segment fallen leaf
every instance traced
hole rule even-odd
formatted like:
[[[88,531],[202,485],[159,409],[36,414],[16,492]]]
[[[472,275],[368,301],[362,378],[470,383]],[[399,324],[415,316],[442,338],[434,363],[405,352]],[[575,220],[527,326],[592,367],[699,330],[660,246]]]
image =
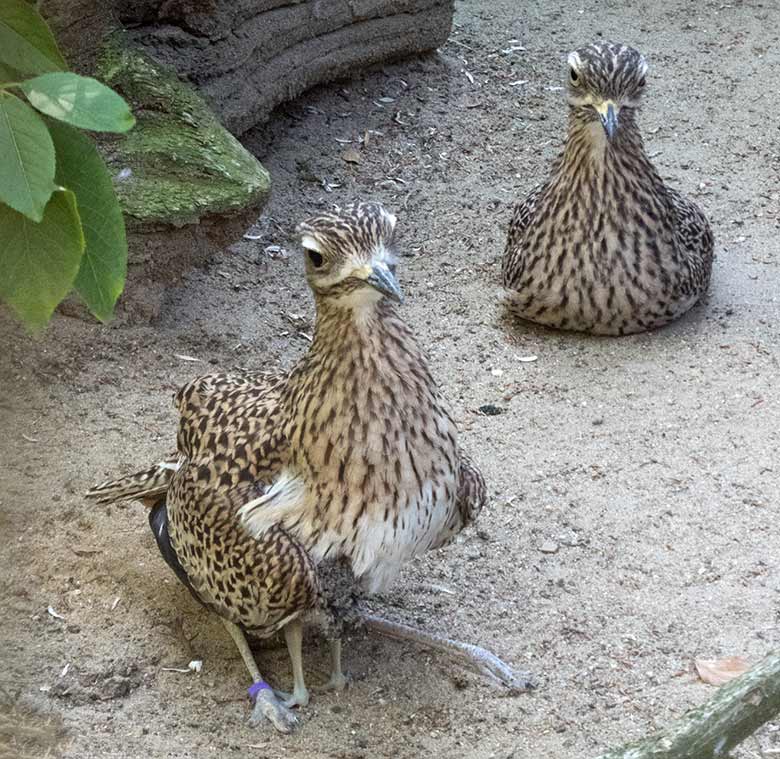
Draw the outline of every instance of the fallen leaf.
[[[713,660],[696,659],[694,663],[699,678],[704,682],[712,685],[719,686],[741,675],[750,668],[748,663],[743,657],[737,656]]]
[[[348,163],[359,164],[361,161],[361,157],[357,150],[353,148],[349,148],[342,153],[341,156],[344,161]]]

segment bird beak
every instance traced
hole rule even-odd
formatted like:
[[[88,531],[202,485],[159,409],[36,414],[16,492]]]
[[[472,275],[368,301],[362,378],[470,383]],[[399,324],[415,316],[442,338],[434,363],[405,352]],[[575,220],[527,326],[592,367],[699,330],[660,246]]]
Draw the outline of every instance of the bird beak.
[[[403,303],[403,295],[399,285],[394,275],[384,263],[377,263],[371,267],[370,271],[365,279],[366,283],[387,297],[399,303]]]
[[[612,139],[618,127],[618,109],[614,102],[610,100],[606,100],[599,104],[594,106],[600,117],[604,128],[609,139]]]

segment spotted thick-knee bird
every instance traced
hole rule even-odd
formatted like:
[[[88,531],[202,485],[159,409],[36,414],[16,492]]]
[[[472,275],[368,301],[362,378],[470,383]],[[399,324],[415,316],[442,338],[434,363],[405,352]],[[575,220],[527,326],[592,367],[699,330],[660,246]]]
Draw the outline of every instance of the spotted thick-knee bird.
[[[297,228],[306,255],[306,275],[315,300],[317,315],[313,341],[307,354],[289,374],[211,375],[194,380],[177,393],[176,404],[180,417],[176,456],[144,472],[97,486],[88,495],[104,501],[138,495],[155,504],[149,518],[162,555],[197,599],[221,616],[239,648],[254,681],[255,719],[265,716],[285,732],[295,723],[289,707],[308,702],[302,667],[301,625],[309,620],[324,626],[332,642],[333,685],[343,685],[338,634],[341,609],[334,607],[325,568],[342,562],[369,592],[387,587],[405,561],[448,541],[477,516],[487,498],[483,477],[459,446],[456,426],[416,339],[397,311],[402,294],[395,276],[394,216],[377,204],[358,203],[346,209],[314,217]],[[264,637],[284,629],[295,674],[293,696],[280,698],[266,687],[244,638],[244,631]],[[527,684],[488,652],[363,614],[370,627],[394,637],[404,637],[466,657],[482,671],[515,688]]]
[[[645,152],[636,117],[645,88],[648,66],[642,54],[624,45],[605,43],[584,47],[568,55],[567,93],[569,108],[568,136],[562,153],[555,162],[550,177],[516,206],[509,228],[502,269],[504,286],[509,290],[508,306],[520,318],[557,328],[613,335],[639,332],[665,325],[690,309],[708,289],[712,269],[713,237],[707,219],[695,204],[664,183]]]

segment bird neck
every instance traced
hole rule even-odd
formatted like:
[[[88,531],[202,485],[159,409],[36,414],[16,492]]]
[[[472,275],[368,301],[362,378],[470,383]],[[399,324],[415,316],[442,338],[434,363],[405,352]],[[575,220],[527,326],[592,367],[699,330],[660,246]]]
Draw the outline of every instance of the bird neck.
[[[305,376],[319,383],[319,376],[328,376],[331,384],[339,385],[350,373],[357,373],[360,383],[371,383],[380,378],[395,377],[408,384],[434,385],[426,359],[410,329],[400,317],[394,304],[384,298],[370,307],[348,308],[318,298],[316,322],[312,345],[298,368],[299,378],[305,382]]]
[[[362,335],[375,332],[387,318],[396,316],[396,311],[393,305],[385,299],[368,299],[356,300],[334,299],[315,295],[316,319],[312,350],[319,347],[321,343],[329,343],[334,339],[360,339]]]
[[[634,108],[622,108],[619,115],[619,126],[612,139],[608,139],[605,131],[592,108],[571,107],[569,113],[568,133],[561,163],[568,173],[579,170],[600,173],[621,164],[622,168],[636,174],[655,173],[645,152],[642,138],[636,120]]]
[[[349,363],[350,357],[359,356],[371,357],[371,370],[384,371],[384,363],[398,364],[398,369],[403,370],[423,359],[418,354],[415,341],[404,321],[399,317],[395,305],[385,299],[348,306],[332,299],[316,298],[316,322],[312,344],[304,362],[308,370],[317,371],[320,364],[336,366]]]

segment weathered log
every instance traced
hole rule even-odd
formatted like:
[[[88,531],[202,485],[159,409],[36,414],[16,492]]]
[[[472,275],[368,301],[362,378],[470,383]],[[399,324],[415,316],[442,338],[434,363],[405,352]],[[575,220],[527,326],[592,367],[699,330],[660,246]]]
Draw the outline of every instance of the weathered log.
[[[699,707],[687,713],[667,729],[649,738],[608,752],[596,759],[715,759],[728,756],[730,751],[764,724],[780,713],[780,652],[776,652],[747,672],[719,689],[712,698]]]
[[[170,66],[181,78],[196,85],[226,127],[236,135],[267,119],[274,107],[303,93],[306,89],[388,61],[432,51],[445,42],[451,30],[455,0],[42,0],[42,10],[51,22],[73,65],[82,70],[92,71],[105,35],[122,27],[131,41],[153,60]]]
[[[182,0],[145,0],[134,3],[125,2],[121,19],[132,39],[152,57],[175,68],[179,75],[198,86],[228,129],[237,135],[267,119],[273,108],[310,88],[377,64],[433,50],[445,42],[451,30],[454,0]]]

